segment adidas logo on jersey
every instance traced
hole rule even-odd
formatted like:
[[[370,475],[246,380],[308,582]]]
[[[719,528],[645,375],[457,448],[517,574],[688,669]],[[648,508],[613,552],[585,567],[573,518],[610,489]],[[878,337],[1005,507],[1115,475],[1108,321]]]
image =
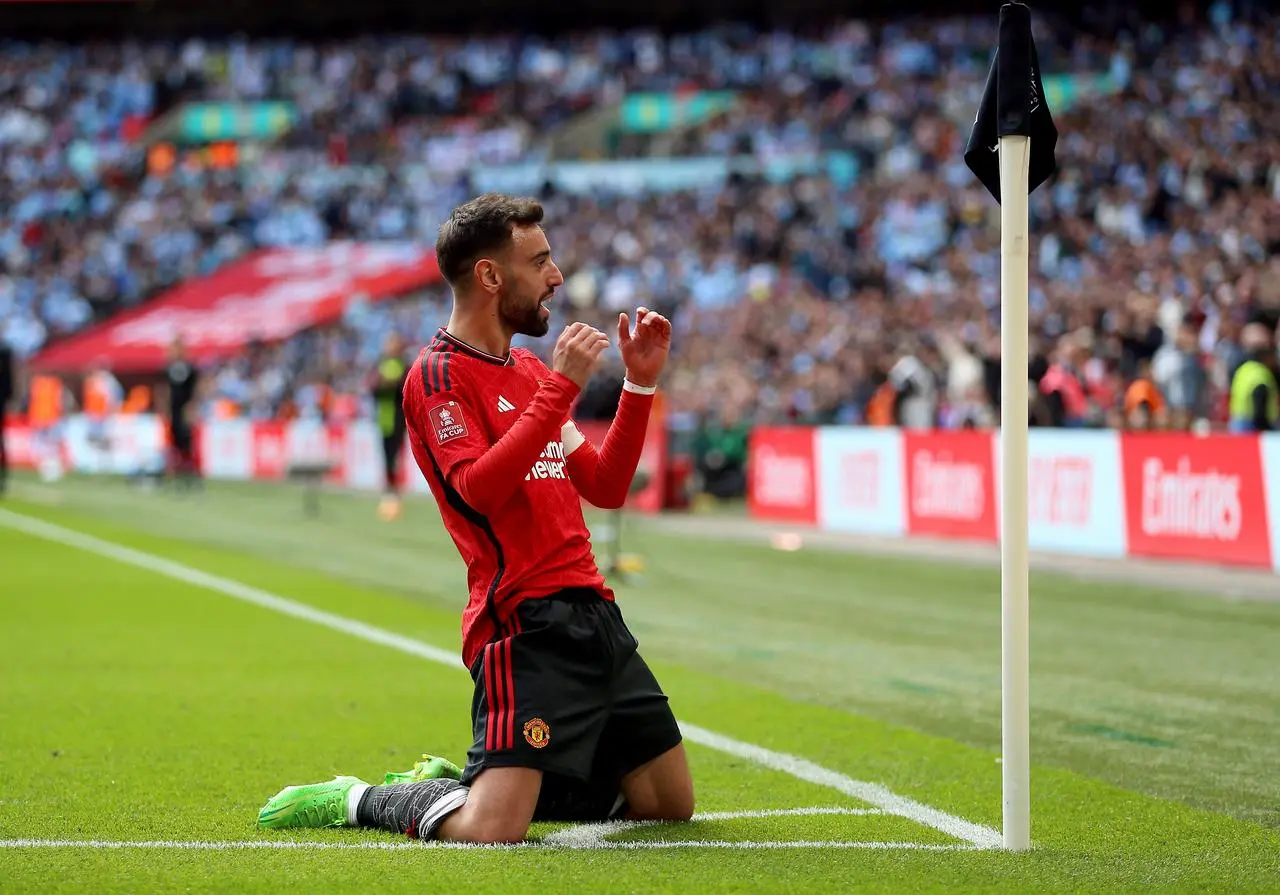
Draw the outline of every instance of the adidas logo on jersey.
[[[497,407],[500,412],[507,412],[515,410],[515,406],[503,396],[499,395],[497,402]]]

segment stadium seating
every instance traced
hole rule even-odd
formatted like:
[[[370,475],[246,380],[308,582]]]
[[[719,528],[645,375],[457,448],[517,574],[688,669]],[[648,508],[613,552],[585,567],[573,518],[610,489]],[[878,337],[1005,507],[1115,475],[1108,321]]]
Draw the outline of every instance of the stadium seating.
[[[676,36],[597,33],[554,41],[396,38],[321,45],[271,41],[99,47],[8,45],[0,103],[0,155],[10,196],[0,209],[0,331],[22,354],[265,245],[313,245],[333,238],[431,240],[443,213],[503,166],[547,161],[565,124],[643,91],[732,91],[731,108],[661,136],[622,134],[609,147],[618,158],[665,152],[656,172],[680,157],[754,157],[766,176],[736,176],[718,185],[671,191],[656,184],[621,196],[596,188],[560,188],[544,196],[553,246],[568,277],[556,316],[602,323],[622,308],[648,304],[674,317],[678,350],[667,393],[677,426],[708,420],[875,423],[885,382],[914,378],[921,413],[945,428],[995,423],[998,313],[996,209],[959,159],[991,46],[991,22],[955,18],[916,26],[842,23],[817,36],[723,28]],[[1090,403],[1080,425],[1122,425],[1125,390],[1145,376],[1170,404],[1175,424],[1222,420],[1221,394],[1242,354],[1238,333],[1245,322],[1280,318],[1280,57],[1275,19],[1150,28],[1109,42],[1081,35],[1043,43],[1073,48],[1044,60],[1060,132],[1059,175],[1033,195],[1033,377],[1059,363],[1083,381]],[[217,399],[255,417],[320,411],[320,394],[355,394],[382,335],[392,327],[419,341],[444,319],[442,291],[429,291],[393,305],[359,308],[338,324],[234,360],[214,372]],[[184,103],[281,99],[296,103],[298,119],[286,135],[232,169],[184,164],[158,170],[136,139],[148,124]],[[1037,407],[1037,422],[1061,422]]]

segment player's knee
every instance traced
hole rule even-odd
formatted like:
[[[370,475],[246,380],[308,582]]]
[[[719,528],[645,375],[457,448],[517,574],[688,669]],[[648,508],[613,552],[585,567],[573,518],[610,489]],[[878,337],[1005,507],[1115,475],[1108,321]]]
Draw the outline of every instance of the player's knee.
[[[632,820],[666,822],[685,822],[691,820],[694,812],[694,805],[692,799],[686,800],[670,800],[656,803],[637,809],[633,808],[628,817]]]
[[[447,821],[442,838],[485,845],[519,843],[525,839],[528,829],[528,824],[504,817],[476,817],[456,816],[457,824]]]
[[[522,842],[527,834],[527,829],[522,829],[508,823],[493,823],[482,825],[474,829],[468,840],[477,844],[493,845],[498,844],[512,844]]]
[[[672,822],[686,822],[692,819],[695,807],[691,792],[688,797],[664,803],[660,810],[661,820]]]
[[[669,820],[682,822],[689,821],[693,816],[695,809],[695,798],[692,778],[686,770],[679,782],[666,795],[664,806],[667,810]]]
[[[667,822],[685,822],[692,818],[695,808],[695,801],[691,780],[685,780],[679,785],[666,788],[660,795],[655,794],[650,798],[631,804],[630,819]]]
[[[686,779],[685,784],[676,795],[669,799],[668,809],[669,813],[669,820],[683,822],[691,820],[695,810],[695,798],[691,779]]]

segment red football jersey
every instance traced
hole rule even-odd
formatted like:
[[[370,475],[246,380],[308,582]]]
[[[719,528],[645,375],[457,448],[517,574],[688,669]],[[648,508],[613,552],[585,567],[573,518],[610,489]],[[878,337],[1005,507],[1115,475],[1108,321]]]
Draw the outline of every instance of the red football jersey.
[[[578,390],[569,379],[552,372],[530,351],[514,348],[507,358],[493,356],[467,345],[442,329],[420,356],[407,377],[403,399],[412,452],[435,497],[445,525],[468,567],[469,603],[463,614],[463,660],[469,668],[482,648],[507,621],[520,601],[572,587],[592,588],[611,601],[613,596],[594,560],[579,493],[568,473],[564,439],[581,439],[567,415]],[[528,412],[546,420],[546,440],[533,445],[522,482],[517,471],[515,492],[476,507],[487,494],[476,494],[468,502],[457,486],[457,472],[486,453]],[[543,381],[552,385],[538,394]]]

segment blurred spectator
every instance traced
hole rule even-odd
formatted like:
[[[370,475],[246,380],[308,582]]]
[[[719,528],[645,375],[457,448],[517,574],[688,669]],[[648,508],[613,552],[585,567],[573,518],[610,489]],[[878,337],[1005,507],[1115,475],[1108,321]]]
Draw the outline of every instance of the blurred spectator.
[[[1202,417],[1207,409],[1207,375],[1199,356],[1197,330],[1191,322],[1183,322],[1178,328],[1175,340],[1162,346],[1156,353],[1150,368],[1154,383],[1164,397],[1168,410],[1169,425],[1176,429],[1188,429],[1193,421]]]
[[[1164,397],[1151,374],[1151,362],[1144,360],[1139,362],[1137,374],[1126,391],[1124,401],[1125,428],[1138,431],[1142,431],[1167,428],[1168,422],[1167,406]]]
[[[1090,399],[1082,375],[1084,362],[1088,359],[1092,335],[1086,330],[1081,330],[1062,337],[1054,353],[1053,359],[1039,384],[1040,393],[1045,396],[1048,412],[1048,425],[1056,427],[1081,428],[1096,420],[1097,408]]]
[[[1277,386],[1275,346],[1271,331],[1262,323],[1251,323],[1243,330],[1242,341],[1246,357],[1233,378],[1230,397],[1231,429],[1238,432],[1262,432],[1274,430],[1280,420],[1280,390]]]
[[[910,345],[889,372],[888,378],[896,393],[895,423],[907,429],[929,429],[935,427],[938,407],[938,385],[935,370],[937,366],[934,352],[919,345]]]

